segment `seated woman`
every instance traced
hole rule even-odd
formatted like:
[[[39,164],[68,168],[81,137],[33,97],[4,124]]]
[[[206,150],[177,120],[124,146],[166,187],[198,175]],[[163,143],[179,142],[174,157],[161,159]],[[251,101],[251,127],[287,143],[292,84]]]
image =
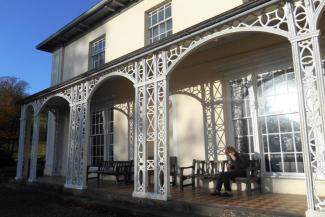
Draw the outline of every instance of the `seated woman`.
[[[229,163],[227,163],[227,167],[228,171],[227,172],[223,172],[218,176],[217,181],[215,192],[210,195],[218,195],[226,197],[231,197],[232,195],[231,190],[231,186],[230,182],[232,178],[233,179],[237,177],[244,177],[246,174],[246,167],[247,169],[249,163],[248,158],[237,152],[234,147],[230,146],[228,146],[225,151],[227,158],[229,161]],[[225,192],[221,194],[222,184],[224,184]]]

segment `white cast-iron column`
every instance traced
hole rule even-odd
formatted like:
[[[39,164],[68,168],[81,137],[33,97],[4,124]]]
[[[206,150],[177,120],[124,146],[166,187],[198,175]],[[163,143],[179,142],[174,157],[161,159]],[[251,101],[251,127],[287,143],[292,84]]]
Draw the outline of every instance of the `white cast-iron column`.
[[[325,151],[324,128],[324,85],[322,77],[321,61],[318,38],[320,32],[312,28],[314,20],[313,15],[313,1],[305,0],[301,0],[291,3],[287,3],[288,9],[288,21],[291,40],[293,60],[298,90],[299,109],[301,128],[301,139],[303,148],[304,164],[304,172],[306,177],[308,209],[305,216],[312,217],[325,216],[325,202],[319,198],[316,180],[325,176]]]
[[[30,170],[28,182],[35,182],[37,177],[37,160],[38,148],[39,138],[40,120],[40,114],[35,112],[34,116],[33,127],[32,147],[31,152],[31,157]]]
[[[70,113],[69,136],[67,168],[66,182],[64,186],[66,188],[70,188],[82,190],[87,188],[87,180],[86,173],[87,163],[87,159],[88,129],[88,106],[88,102],[83,101],[70,105]]]
[[[135,164],[134,187],[133,196],[138,197],[162,200],[167,200],[169,196],[169,165],[168,142],[168,103],[169,91],[168,80],[166,77],[166,57],[164,51],[159,54],[142,60],[136,64],[136,79],[135,88],[136,92],[135,101],[135,158],[134,156]],[[149,175],[148,171],[153,171],[154,177],[154,186],[153,190],[149,189]],[[153,145],[153,159],[148,159],[148,153],[150,145]]]
[[[128,110],[127,114],[128,122],[128,160],[134,160],[134,102],[132,101],[130,102],[128,102],[127,110]]]
[[[23,165],[25,144],[26,126],[26,105],[23,105],[21,108],[20,124],[19,139],[18,158],[16,175],[15,179],[18,180],[22,179],[23,171]]]

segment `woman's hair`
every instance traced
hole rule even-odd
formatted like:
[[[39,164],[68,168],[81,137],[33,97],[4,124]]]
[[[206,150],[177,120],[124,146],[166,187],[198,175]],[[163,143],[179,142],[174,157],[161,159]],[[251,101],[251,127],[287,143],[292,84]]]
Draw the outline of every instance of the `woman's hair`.
[[[236,153],[237,152],[235,148],[232,146],[227,146],[225,150],[226,155],[227,155],[232,152]]]

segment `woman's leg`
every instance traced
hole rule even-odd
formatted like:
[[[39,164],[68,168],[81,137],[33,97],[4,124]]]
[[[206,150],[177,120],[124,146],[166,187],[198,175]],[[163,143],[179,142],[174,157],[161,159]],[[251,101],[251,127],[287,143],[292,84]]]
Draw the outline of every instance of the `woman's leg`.
[[[225,172],[223,178],[224,185],[226,193],[227,192],[231,192],[231,185],[230,183],[232,175],[231,173],[233,172]]]
[[[224,173],[222,173],[218,176],[217,180],[216,189],[217,192],[220,192],[222,188],[223,181],[224,177],[223,179]]]
[[[215,191],[214,193],[211,193],[211,195],[220,195],[221,187],[222,189],[223,179],[223,173],[222,173],[217,177],[217,181]]]

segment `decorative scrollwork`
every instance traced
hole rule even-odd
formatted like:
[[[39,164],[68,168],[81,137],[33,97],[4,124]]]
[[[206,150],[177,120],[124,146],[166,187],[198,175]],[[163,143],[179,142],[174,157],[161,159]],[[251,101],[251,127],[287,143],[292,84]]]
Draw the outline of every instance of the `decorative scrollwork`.
[[[313,37],[310,36],[305,38],[300,39],[295,46],[297,46],[298,52],[296,55],[299,62],[301,73],[301,80],[299,85],[302,86],[307,128],[307,139],[310,156],[311,166],[311,172],[308,179],[312,179],[313,184],[312,189],[308,189],[316,200],[314,206],[319,210],[325,210],[325,201],[319,196],[319,192],[317,180],[325,177],[325,146],[324,148],[325,141],[323,124],[320,92],[322,83],[319,80],[322,73],[317,71],[322,69],[316,67],[321,64],[320,59],[316,59],[316,55],[317,49],[315,49],[315,41]],[[320,5],[321,1],[309,1],[295,1],[294,3],[293,18],[297,36],[302,36],[306,35],[312,31],[311,22],[314,22],[314,17],[309,17],[310,11],[315,12],[315,9]],[[310,210],[313,207],[309,207]]]
[[[226,26],[222,27],[222,30],[229,29],[247,27],[258,27],[271,28],[286,31],[288,31],[288,25],[286,13],[284,8],[286,4],[282,3],[279,3],[255,12],[254,13],[247,16],[245,16],[234,21],[229,24],[228,23],[229,27]]]
[[[314,9],[317,10],[320,5],[322,1],[320,0],[312,0],[314,5]]]
[[[139,192],[144,192],[146,188],[145,188],[144,184],[145,166],[146,168],[145,159],[145,147],[146,141],[145,130],[146,132],[145,125],[146,113],[145,104],[145,91],[146,93],[145,87],[139,87],[136,91],[137,101],[135,102],[138,102],[136,106],[137,110],[136,116],[137,126],[136,125],[137,136],[136,153],[137,158],[136,160],[137,166],[136,170],[137,174],[137,180],[135,180],[136,187],[136,191]]]
[[[147,170],[150,171],[154,171],[155,169],[155,164],[154,160],[147,160]]]
[[[255,28],[265,32],[267,31],[276,33],[277,31],[281,36],[283,32],[288,33],[288,20],[286,10],[286,6],[284,2],[279,2],[268,7],[261,9],[250,14],[234,20],[227,23],[204,32],[191,38],[170,46],[167,50],[167,67],[169,72],[174,63],[178,61],[183,55],[186,51],[191,50],[198,44],[200,44],[200,42],[212,37],[215,34],[220,34],[221,32],[233,30],[247,29],[247,30]],[[296,14],[299,16],[299,9]]]
[[[306,8],[303,1],[296,1],[294,4],[294,9],[293,11],[295,26],[297,34],[298,35],[300,35],[305,34],[310,32],[310,27],[307,19],[307,15]]]

